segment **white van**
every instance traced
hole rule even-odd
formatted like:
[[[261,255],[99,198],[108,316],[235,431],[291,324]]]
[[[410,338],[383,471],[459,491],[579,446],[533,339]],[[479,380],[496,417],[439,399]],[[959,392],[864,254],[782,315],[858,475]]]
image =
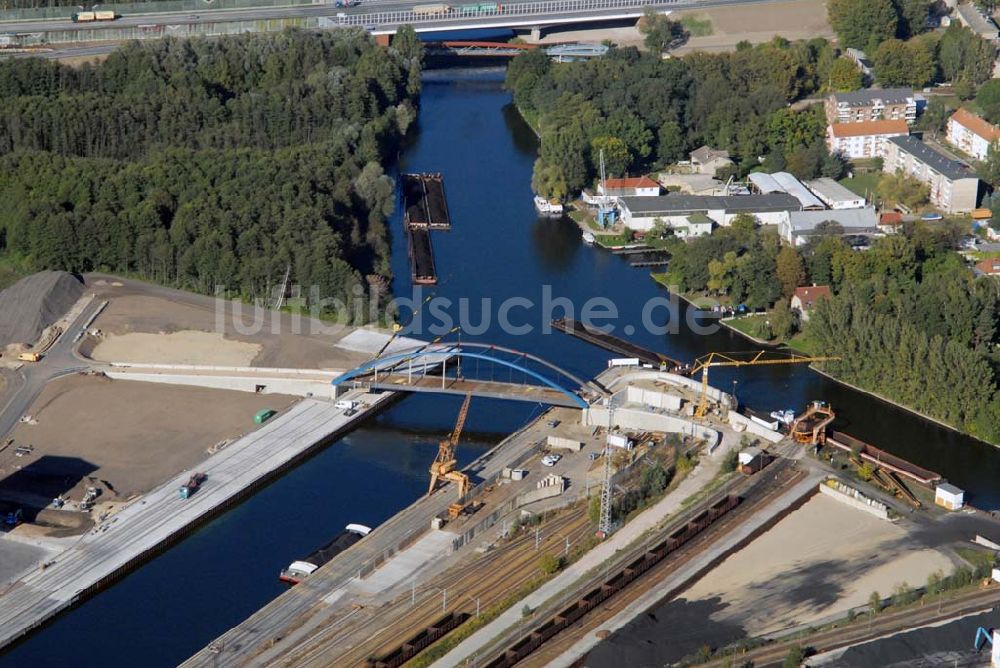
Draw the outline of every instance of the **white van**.
[[[352,400],[338,400],[335,404],[336,409],[350,410],[356,408],[359,404],[359,402]]]

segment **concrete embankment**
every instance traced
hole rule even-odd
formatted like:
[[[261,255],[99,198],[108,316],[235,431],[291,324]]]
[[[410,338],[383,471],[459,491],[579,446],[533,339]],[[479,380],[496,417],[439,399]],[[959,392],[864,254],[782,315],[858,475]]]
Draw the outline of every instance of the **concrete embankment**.
[[[395,394],[366,395],[352,393],[351,398],[362,400],[363,408],[349,418],[329,402],[307,399],[272,419],[262,427],[211,456],[197,469],[208,477],[198,491],[188,500],[179,499],[178,489],[194,472],[189,471],[175,477],[131,503],[107,520],[69,549],[53,557],[41,567],[20,579],[0,599],[0,648],[23,636],[50,618],[122,576],[195,527],[238,502],[319,447],[337,437],[391,402]]]

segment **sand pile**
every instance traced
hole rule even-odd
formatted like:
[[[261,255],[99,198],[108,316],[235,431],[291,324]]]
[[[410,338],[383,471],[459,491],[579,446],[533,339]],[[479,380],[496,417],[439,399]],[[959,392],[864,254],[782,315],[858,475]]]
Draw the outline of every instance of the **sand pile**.
[[[43,271],[24,278],[0,293],[0,348],[16,343],[31,344],[37,341],[43,330],[64,316],[83,294],[84,286],[80,279],[67,272],[59,271]]]

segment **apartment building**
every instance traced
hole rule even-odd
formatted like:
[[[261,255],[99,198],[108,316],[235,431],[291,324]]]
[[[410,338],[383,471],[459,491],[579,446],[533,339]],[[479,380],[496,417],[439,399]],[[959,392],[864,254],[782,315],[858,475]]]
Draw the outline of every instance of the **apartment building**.
[[[886,143],[883,170],[889,173],[900,171],[929,185],[931,203],[948,213],[965,213],[977,208],[979,181],[974,172],[964,165],[949,158],[912,136],[891,137]]]
[[[865,89],[844,93],[833,93],[825,101],[825,111],[828,124],[845,123],[854,123],[883,120],[901,120],[911,124],[917,117],[917,103],[912,88],[892,88],[890,89]]]
[[[1000,128],[988,122],[984,119],[961,107],[949,119],[947,130],[947,140],[952,145],[978,160],[985,160],[993,142],[1000,141]]]
[[[905,136],[909,134],[909,128],[906,120],[882,120],[855,122],[840,122],[829,125],[827,129],[827,145],[831,153],[839,153],[848,159],[858,159],[884,157],[885,143],[888,138],[899,136]]]

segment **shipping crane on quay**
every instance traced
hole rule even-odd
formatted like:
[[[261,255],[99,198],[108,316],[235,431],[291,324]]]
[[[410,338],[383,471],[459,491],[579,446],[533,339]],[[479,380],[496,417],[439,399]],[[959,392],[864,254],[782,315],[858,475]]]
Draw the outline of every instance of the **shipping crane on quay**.
[[[440,480],[449,480],[458,483],[459,499],[465,497],[469,488],[469,479],[467,475],[456,469],[457,464],[456,447],[461,435],[468,413],[472,395],[467,394],[459,411],[455,426],[450,435],[439,443],[439,451],[430,468],[431,477],[428,494],[433,494]]]
[[[768,365],[793,364],[840,360],[838,356],[803,356],[788,352],[778,352],[762,350],[743,353],[731,353],[713,352],[696,359],[688,373],[691,377],[701,371],[701,389],[699,401],[695,410],[695,417],[704,418],[708,411],[709,403],[708,393],[709,387],[708,377],[710,367],[734,367]]]

